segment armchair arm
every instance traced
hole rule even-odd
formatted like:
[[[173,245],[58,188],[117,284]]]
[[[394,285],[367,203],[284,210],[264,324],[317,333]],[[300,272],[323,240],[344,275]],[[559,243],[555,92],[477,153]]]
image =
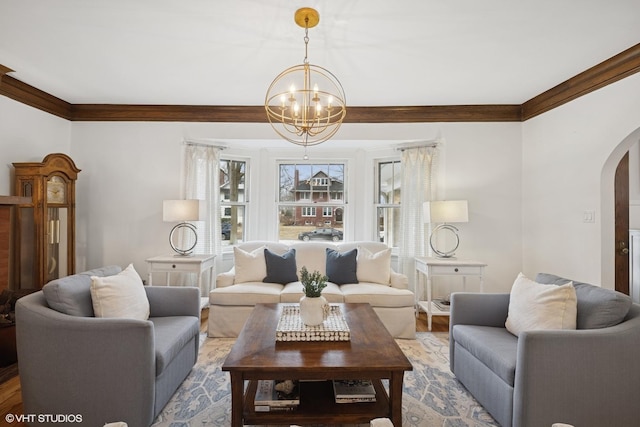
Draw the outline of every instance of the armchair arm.
[[[471,293],[461,292],[455,292],[451,294],[450,304],[449,334],[450,346],[449,345],[450,360],[449,360],[452,373],[455,360],[455,340],[453,332],[454,326],[458,324],[499,327],[504,327],[507,318],[510,294]]]
[[[395,288],[402,289],[409,289],[409,283],[408,278],[405,274],[394,272],[396,271],[391,270],[390,279],[390,286]]]
[[[232,270],[226,271],[228,272],[219,273],[216,278],[216,287],[227,287],[233,285],[235,280],[235,267],[234,267],[230,269]]]
[[[521,333],[518,340],[518,354],[514,394],[514,427],[537,425],[549,425],[553,422],[563,422],[575,425],[634,425],[640,417],[640,407],[637,403],[638,389],[640,381],[640,367],[637,362],[640,355],[640,308],[635,304],[633,317],[616,326],[602,329],[550,331],[534,331]]]
[[[29,414],[80,414],[85,425],[103,425],[107,420],[118,419],[133,425],[149,425],[153,420],[153,407],[155,396],[155,375],[154,332],[153,324],[149,321],[71,316],[60,313],[48,307],[41,291],[21,298],[16,305],[16,333],[24,411]]]
[[[200,317],[200,289],[192,287],[144,286],[150,306],[150,317],[183,316],[191,316]]]
[[[450,331],[455,324],[464,324],[499,327],[504,327],[507,318],[510,294],[472,293],[456,292],[451,294],[450,319]]]

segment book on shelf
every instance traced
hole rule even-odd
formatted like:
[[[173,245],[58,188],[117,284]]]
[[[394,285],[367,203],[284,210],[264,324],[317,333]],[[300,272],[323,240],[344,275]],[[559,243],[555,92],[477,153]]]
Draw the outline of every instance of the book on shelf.
[[[376,392],[372,380],[333,380],[333,385],[336,402],[340,399],[362,399],[371,399],[375,400]]]
[[[254,408],[255,412],[284,412],[293,411],[300,405],[294,405],[275,406],[265,405],[255,405]]]
[[[298,381],[264,380],[258,380],[255,398],[254,399],[254,405],[258,411],[257,407],[265,407],[272,411],[276,408],[283,409],[299,405],[300,401],[299,385]],[[261,412],[266,412],[265,408],[261,408]]]
[[[368,403],[377,401],[375,396],[372,397],[348,398],[335,398],[335,403]]]
[[[443,312],[447,312],[450,311],[450,303],[447,301],[440,299],[432,299],[432,304],[439,310]]]

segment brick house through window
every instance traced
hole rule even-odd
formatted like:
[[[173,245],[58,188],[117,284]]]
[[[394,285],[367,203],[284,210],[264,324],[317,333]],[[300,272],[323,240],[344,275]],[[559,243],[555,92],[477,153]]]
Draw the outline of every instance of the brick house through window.
[[[293,197],[294,201],[301,204],[308,202],[310,206],[298,206],[295,208],[294,221],[294,225],[313,225],[319,227],[325,227],[338,225],[342,225],[343,221],[343,208],[340,206],[313,206],[314,203],[343,203],[344,199],[344,182],[329,176],[323,171],[316,172],[310,179],[300,180],[298,171],[296,170],[294,182]]]

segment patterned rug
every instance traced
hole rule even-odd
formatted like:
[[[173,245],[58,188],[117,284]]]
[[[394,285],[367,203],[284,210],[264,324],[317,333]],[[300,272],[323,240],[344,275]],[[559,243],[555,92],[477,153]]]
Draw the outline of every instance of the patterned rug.
[[[450,371],[448,363],[449,345],[447,333],[417,333],[417,340],[396,340],[400,347],[413,365],[413,371],[405,373],[403,401],[403,427],[497,427],[498,425],[492,418],[458,382]],[[175,427],[230,426],[230,416],[231,404],[229,375],[220,369],[235,339],[207,339],[203,333],[199,358],[192,371],[155,421],[152,427]]]

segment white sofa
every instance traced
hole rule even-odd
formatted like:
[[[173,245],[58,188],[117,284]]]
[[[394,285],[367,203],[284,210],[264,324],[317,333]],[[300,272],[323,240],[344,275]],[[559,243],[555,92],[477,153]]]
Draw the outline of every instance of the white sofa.
[[[295,261],[297,274],[304,265],[311,272],[317,270],[323,274],[327,274],[327,248],[343,253],[357,248],[358,283],[346,283],[338,285],[330,281],[322,293],[329,303],[369,303],[393,337],[415,339],[415,300],[413,292],[408,289],[408,276],[394,272],[390,264],[390,253],[385,243],[375,242],[351,242],[347,243],[315,242],[299,242],[288,245],[276,242],[250,241],[234,247],[234,266],[230,271],[218,274],[215,288],[210,292],[209,299],[208,336],[213,337],[237,337],[256,303],[297,303],[303,295],[301,282],[297,281],[286,283],[266,283],[258,278],[264,276],[264,253],[265,248],[278,255],[282,255],[291,249],[295,249]]]

